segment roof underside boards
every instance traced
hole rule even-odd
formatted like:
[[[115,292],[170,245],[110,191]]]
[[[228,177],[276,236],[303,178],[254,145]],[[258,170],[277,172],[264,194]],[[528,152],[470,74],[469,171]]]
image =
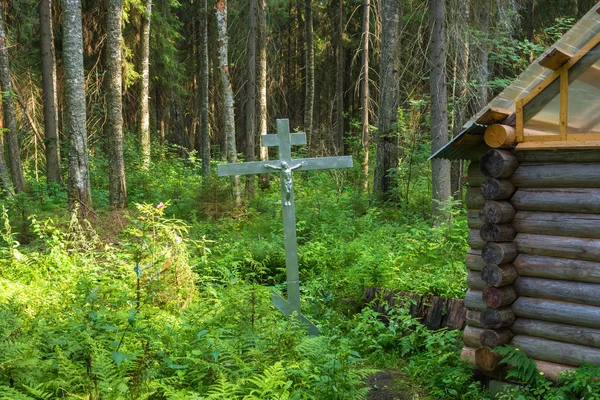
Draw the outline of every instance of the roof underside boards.
[[[489,148],[484,142],[484,134],[486,127],[472,122],[468,127],[463,130],[448,143],[433,154],[429,159],[438,158],[442,158],[451,160],[464,159],[476,159],[481,155]]]
[[[507,87],[486,106],[472,117],[464,126],[465,130],[445,146],[433,154],[431,158],[465,159],[472,155],[474,146],[471,141],[461,139],[461,135],[472,135],[473,127],[476,121],[490,109],[497,110],[507,113],[514,114],[516,100],[526,95],[552,73],[553,71],[540,65],[539,62],[555,49],[563,53],[573,56],[594,37],[600,32],[600,15],[597,10],[600,6],[599,2],[551,47],[538,58]],[[483,140],[483,132],[475,134],[481,136],[481,143]],[[465,147],[460,150],[456,147]]]

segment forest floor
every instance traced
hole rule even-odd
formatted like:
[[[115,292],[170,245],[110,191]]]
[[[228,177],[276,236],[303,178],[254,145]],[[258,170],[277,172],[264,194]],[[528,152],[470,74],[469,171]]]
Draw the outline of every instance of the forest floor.
[[[428,398],[420,389],[411,386],[411,381],[401,369],[396,368],[379,372],[369,377],[368,381],[368,385],[371,389],[368,396],[368,400],[414,400]]]

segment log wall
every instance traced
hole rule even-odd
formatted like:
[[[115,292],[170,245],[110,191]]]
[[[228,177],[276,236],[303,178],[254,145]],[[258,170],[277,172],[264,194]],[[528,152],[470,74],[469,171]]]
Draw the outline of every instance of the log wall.
[[[554,380],[558,374],[587,362],[600,365],[600,152],[579,152],[572,150],[519,152],[508,149],[493,149],[469,168],[469,182],[472,186],[467,193],[469,237],[468,242],[471,247],[466,258],[468,291],[465,300],[467,310],[464,357],[479,369],[493,371],[498,361],[490,350],[499,345],[509,343],[525,352],[535,360],[539,369]]]

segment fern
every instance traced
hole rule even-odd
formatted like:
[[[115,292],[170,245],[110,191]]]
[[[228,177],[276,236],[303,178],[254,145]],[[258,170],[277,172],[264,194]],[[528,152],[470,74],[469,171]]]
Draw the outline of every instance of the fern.
[[[524,384],[533,384],[540,375],[535,362],[526,354],[519,349],[509,345],[504,345],[493,350],[503,357],[501,363],[508,365],[510,368],[506,378],[514,378],[515,380]]]
[[[22,393],[15,389],[7,386],[0,386],[0,400],[35,400],[35,398]]]

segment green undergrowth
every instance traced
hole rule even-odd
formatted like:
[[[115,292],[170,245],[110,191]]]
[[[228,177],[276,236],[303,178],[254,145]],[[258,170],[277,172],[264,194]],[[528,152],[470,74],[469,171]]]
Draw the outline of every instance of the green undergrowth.
[[[285,293],[285,263],[279,191],[276,182],[268,189],[255,188],[256,194],[241,211],[231,206],[229,179],[203,178],[193,158],[182,160],[158,153],[149,173],[129,171],[130,207],[125,213],[106,210],[106,188],[101,181],[94,182],[93,195],[96,213],[88,223],[63,210],[67,197],[62,186],[31,185],[29,193],[1,201],[0,227],[0,399],[363,399],[368,395],[367,377],[380,370],[400,367],[412,386],[434,398],[482,398],[481,388],[469,381],[471,372],[460,359],[461,332],[428,331],[408,314],[408,304],[380,315],[361,303],[363,289],[373,286],[420,293],[460,297],[465,289],[464,258],[466,222],[462,211],[456,211],[451,222],[432,229],[429,217],[399,203],[376,204],[349,183],[359,171],[302,173],[295,176],[295,188],[303,312],[322,329],[320,337],[306,337],[293,320],[287,320],[270,304],[271,289]]]

